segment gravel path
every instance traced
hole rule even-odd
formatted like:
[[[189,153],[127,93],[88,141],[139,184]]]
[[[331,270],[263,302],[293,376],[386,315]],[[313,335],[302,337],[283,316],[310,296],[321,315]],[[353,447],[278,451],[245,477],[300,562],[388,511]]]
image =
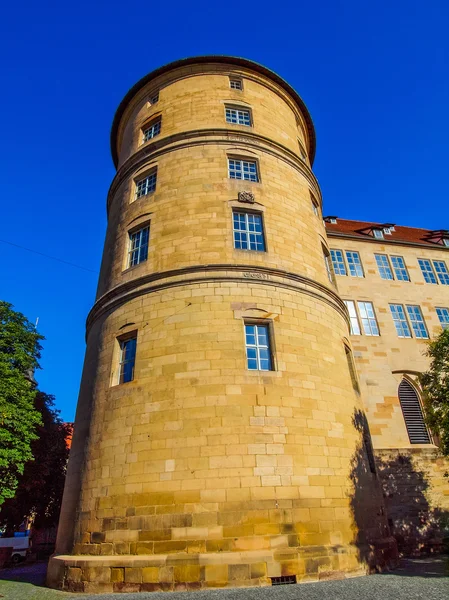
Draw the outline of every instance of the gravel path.
[[[192,592],[182,592],[126,594],[111,594],[91,595],[66,593],[48,589],[42,586],[45,578],[46,563],[19,566],[15,568],[0,570],[0,595],[7,600],[74,600],[156,600],[380,600],[449,600],[449,557],[432,557],[427,558],[402,560],[400,568],[388,573],[337,581],[258,588],[239,588]]]

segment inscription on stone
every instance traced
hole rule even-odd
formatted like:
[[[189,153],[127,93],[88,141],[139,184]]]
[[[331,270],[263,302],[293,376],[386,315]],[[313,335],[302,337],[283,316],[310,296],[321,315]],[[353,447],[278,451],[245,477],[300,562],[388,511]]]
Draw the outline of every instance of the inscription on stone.
[[[252,272],[244,272],[243,275],[245,278],[256,279],[268,280],[269,278],[269,276],[268,275],[264,273]]]

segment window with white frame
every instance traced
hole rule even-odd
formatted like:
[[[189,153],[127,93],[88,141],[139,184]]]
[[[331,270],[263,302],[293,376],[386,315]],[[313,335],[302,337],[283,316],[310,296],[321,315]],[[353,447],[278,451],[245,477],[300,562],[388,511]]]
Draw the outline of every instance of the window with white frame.
[[[255,370],[268,371],[273,370],[273,364],[271,350],[269,325],[264,324],[245,323],[245,339],[247,362],[247,366],[249,370]]]
[[[234,90],[237,90],[242,91],[243,89],[243,83],[242,79],[238,78],[230,77],[230,88]]]
[[[443,240],[442,240],[444,245],[447,247],[449,247],[449,238],[443,238]]]
[[[378,268],[379,273],[382,279],[389,280],[394,280],[392,269],[391,269],[387,255],[383,254],[374,254],[375,258]]]
[[[365,335],[370,336],[379,336],[379,330],[372,302],[358,301],[357,304],[362,324],[363,330]]]
[[[343,300],[348,310],[350,319],[350,335],[361,335],[360,325],[359,322],[354,301],[350,300]]]
[[[437,284],[437,280],[433,269],[430,260],[424,259],[417,259],[426,283]]]
[[[390,309],[394,323],[399,338],[410,338],[412,337],[411,333],[406,316],[403,305],[399,304],[390,304]]]
[[[429,336],[423,317],[420,307],[416,305],[406,305],[408,316],[416,338],[428,339]]]
[[[239,108],[235,107],[227,106],[225,108],[226,122],[228,123],[249,126],[251,126],[251,110]]]
[[[346,251],[346,258],[348,265],[350,276],[355,277],[359,277],[363,278],[364,276],[363,270],[361,262],[359,253],[355,251]]]
[[[129,382],[134,379],[134,374],[137,339],[137,333],[131,337],[128,337],[124,339],[119,339],[120,352],[119,359],[119,372],[118,383],[121,384]]]
[[[373,234],[376,239],[384,239],[384,234],[382,230],[380,229],[373,229]]]
[[[401,256],[391,256],[390,258],[392,266],[393,267],[395,276],[398,281],[411,281],[405,264],[404,258]]]
[[[345,263],[342,250],[332,249],[330,250],[334,271],[336,275],[346,276],[347,272]]]
[[[157,172],[158,171],[154,170],[144,178],[136,181],[136,187],[135,198],[136,200],[155,191],[156,187],[157,177]]]
[[[443,329],[449,329],[449,308],[441,307],[436,307],[437,316],[438,316],[441,325]]]
[[[228,158],[228,168],[229,178],[233,179],[244,180],[255,182],[259,181],[257,166],[256,161],[245,160],[241,159],[232,158]]]
[[[434,268],[437,274],[439,281],[441,285],[449,285],[449,273],[445,262],[443,261],[434,260],[433,263]]]
[[[234,248],[244,250],[265,251],[265,246],[262,214],[257,213],[233,211],[233,226]]]
[[[143,128],[143,141],[144,143],[148,141],[161,133],[161,118],[159,117],[153,121]]]
[[[129,233],[128,267],[133,267],[147,260],[148,256],[149,234],[149,225],[136,231]]]

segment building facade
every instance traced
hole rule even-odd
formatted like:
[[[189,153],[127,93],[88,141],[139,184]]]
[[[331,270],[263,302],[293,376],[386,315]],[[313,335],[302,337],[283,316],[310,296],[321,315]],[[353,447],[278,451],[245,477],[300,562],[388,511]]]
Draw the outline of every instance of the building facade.
[[[414,391],[414,371],[424,366],[410,349],[414,368],[400,363],[392,348],[401,347],[391,330],[387,339],[350,336],[349,327],[355,324],[345,301],[376,302],[368,285],[377,288],[366,257],[367,276],[350,279],[335,275],[335,250],[365,247],[381,248],[376,240],[346,235],[337,224],[323,222],[320,189],[311,169],[316,145],[312,120],[301,98],[284,80],[261,65],[239,58],[210,56],[178,61],[152,72],[130,90],[119,107],[113,123],[111,145],[117,172],[108,194],[108,226],[96,301],[87,321],[87,347],[56,549],[49,566],[48,584],[76,591],[131,591],[165,589],[190,589],[314,580],[365,572],[394,558],[397,546],[390,530],[384,496],[369,431],[371,427],[375,447],[394,454],[399,447],[411,451],[393,384],[401,382],[400,368]],[[435,448],[430,437],[423,446],[424,453]],[[385,380],[391,354],[396,361]],[[401,302],[419,304],[414,295]]]

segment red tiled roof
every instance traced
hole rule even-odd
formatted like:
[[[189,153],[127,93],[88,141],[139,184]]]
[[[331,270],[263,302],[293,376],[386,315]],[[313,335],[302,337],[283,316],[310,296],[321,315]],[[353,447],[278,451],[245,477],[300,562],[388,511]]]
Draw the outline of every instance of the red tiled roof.
[[[378,240],[384,242],[399,242],[414,243],[427,246],[444,248],[443,237],[449,238],[449,232],[442,230],[435,231],[424,229],[394,225],[394,231],[389,234],[384,234],[384,240]],[[340,234],[367,240],[377,240],[374,238],[373,229],[383,229],[392,223],[378,223],[341,219],[337,218],[337,224],[325,222],[326,231],[330,234]]]

